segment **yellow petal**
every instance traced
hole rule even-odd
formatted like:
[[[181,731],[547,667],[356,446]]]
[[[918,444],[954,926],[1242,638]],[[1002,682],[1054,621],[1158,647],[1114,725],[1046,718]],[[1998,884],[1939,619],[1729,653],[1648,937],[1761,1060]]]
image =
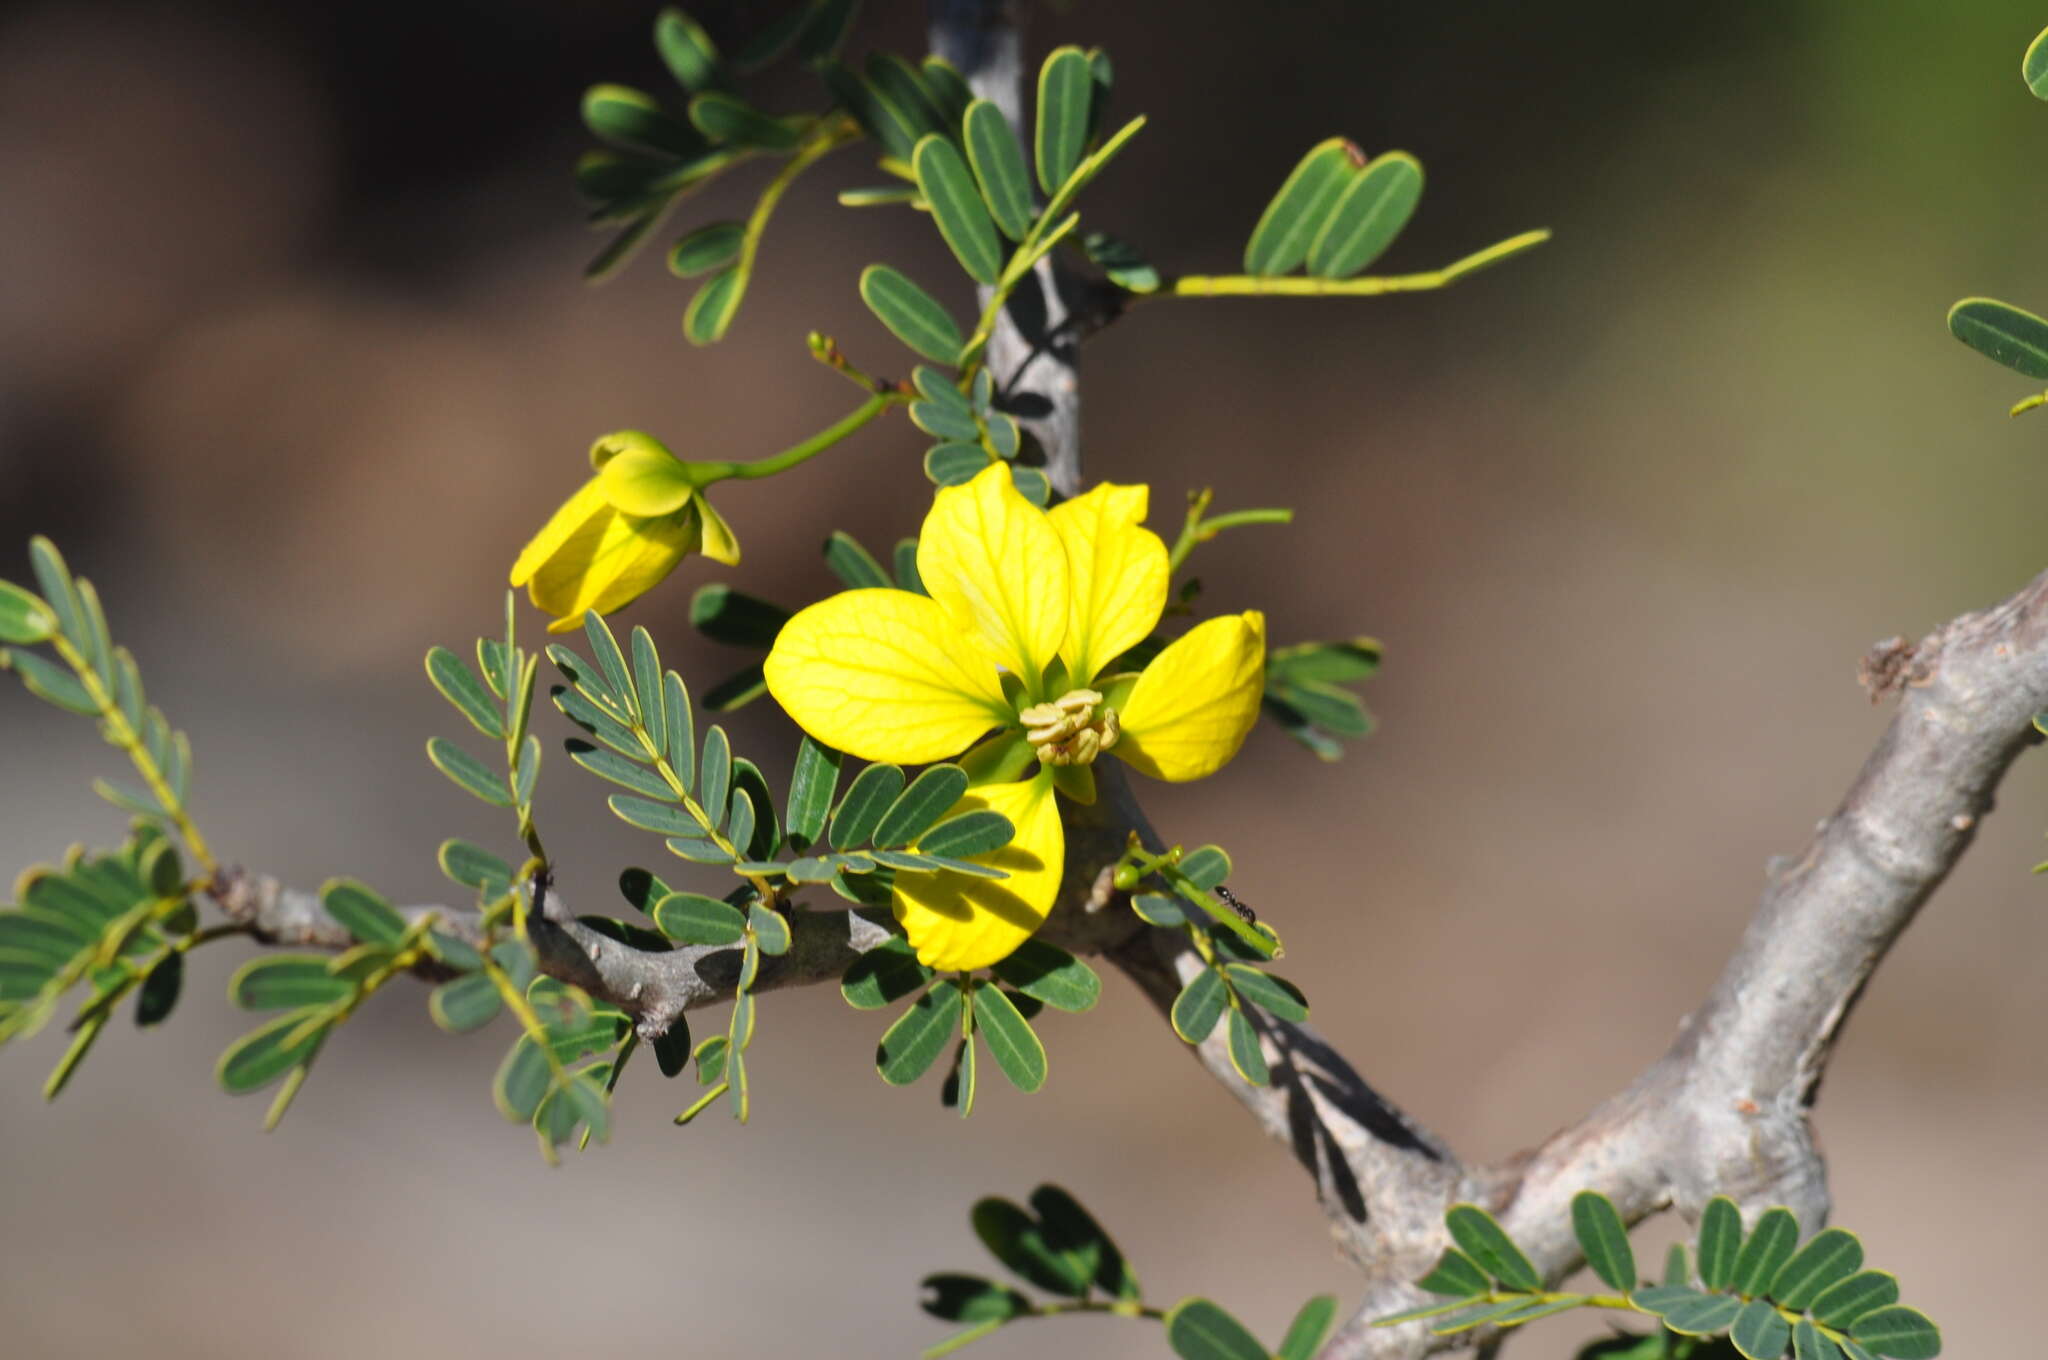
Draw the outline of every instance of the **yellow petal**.
[[[632,439],[623,434],[607,438],[616,442],[617,451],[605,460],[599,470],[599,479],[608,502],[623,513],[646,517],[673,514],[689,501],[696,490],[684,465],[656,441],[643,435]]]
[[[1112,753],[1148,776],[1179,783],[1212,774],[1234,756],[1257,718],[1264,684],[1265,636],[1263,615],[1255,611],[1206,621],[1173,642],[1144,669],[1120,714],[1122,736]]]
[[[959,753],[991,728],[1014,721],[992,663],[962,639],[942,607],[922,596],[893,589],[863,589],[844,592],[801,610],[783,626],[763,667],[769,691],[792,718],[818,741],[868,760],[924,764]]]
[[[956,622],[981,640],[997,664],[1019,676],[1033,689],[1040,685],[1044,668],[1054,660],[1067,629],[1068,585],[1066,554],[1047,516],[1014,489],[1007,465],[996,461],[967,484],[939,489],[920,536],[917,564],[924,587]]]
[[[1085,685],[1103,667],[1151,633],[1165,607],[1169,582],[1168,551],[1158,535],[1140,526],[1147,512],[1148,486],[1120,486],[1104,483],[1050,511],[1049,518],[1066,547],[1070,579],[1070,616],[1062,653],[1073,685]]]
[[[611,612],[632,602],[661,581],[697,546],[701,530],[694,512],[644,519],[611,511],[591,522],[591,531],[576,537],[540,570],[528,587],[533,603],[559,616],[549,630],[562,633],[578,627],[585,611]]]
[[[510,573],[510,584],[515,587],[526,585],[546,561],[557,554],[571,538],[581,531],[590,530],[592,519],[609,515],[610,510],[596,478],[591,478],[561,506],[520,553]]]
[[[988,807],[1008,817],[1018,829],[1011,844],[975,860],[1008,872],[1006,880],[989,880],[948,871],[931,874],[897,873],[893,909],[923,964],[942,971],[970,970],[992,965],[1012,952],[1041,925],[1056,899],[1064,864],[1064,836],[1050,779],[1042,776],[1026,781],[973,788],[947,815]]]

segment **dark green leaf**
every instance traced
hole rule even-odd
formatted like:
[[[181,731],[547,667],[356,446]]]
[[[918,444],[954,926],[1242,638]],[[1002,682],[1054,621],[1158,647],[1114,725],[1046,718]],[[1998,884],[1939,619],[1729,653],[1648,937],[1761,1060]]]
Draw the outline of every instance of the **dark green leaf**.
[[[953,143],[940,133],[925,135],[915,146],[913,164],[919,188],[944,239],[968,274],[980,283],[993,285],[1001,273],[1004,257],[996,231],[973,177]]]
[[[924,1279],[920,1286],[929,1293],[921,1301],[922,1309],[933,1316],[952,1321],[978,1322],[997,1321],[1020,1315],[1030,1310],[1030,1301],[1017,1291],[983,1278],[961,1274],[935,1274]]]
[[[732,771],[732,759],[729,739],[721,726],[713,725],[706,734],[700,759],[698,796],[705,813],[716,821],[728,803]]]
[[[1733,1290],[1746,1297],[1753,1297],[1764,1293],[1793,1254],[1798,1240],[1798,1222],[1788,1209],[1778,1207],[1765,1211],[1738,1255],[1732,1279]]]
[[[1232,1066],[1247,1083],[1254,1086],[1266,1086],[1270,1078],[1268,1066],[1255,1029],[1246,1013],[1240,1008],[1232,1007],[1228,1013],[1227,1025],[1228,1051]]]
[[[222,1055],[215,1071],[220,1086],[230,1094],[245,1094],[260,1089],[312,1055],[326,1035],[325,1027],[306,1028],[321,1013],[318,1007],[287,1012],[235,1041]],[[285,1042],[297,1036],[296,1042]]]
[[[0,643],[27,645],[45,642],[55,634],[58,624],[55,612],[38,596],[10,582],[0,580]]]
[[[911,403],[908,413],[913,423],[921,430],[939,440],[971,443],[981,438],[981,428],[972,410],[964,404],[952,405],[926,400]]]
[[[688,160],[701,155],[709,148],[703,137],[691,126],[663,109],[652,97],[639,90],[613,84],[601,84],[590,88],[583,97],[582,118],[591,132],[608,143],[633,150],[662,153]]]
[[[849,965],[842,979],[841,993],[850,1005],[865,1010],[885,1007],[919,989],[935,974],[919,962],[907,940],[894,935],[887,941],[864,952]]]
[[[841,754],[806,735],[801,740],[790,785],[786,819],[788,839],[796,851],[807,851],[820,841],[831,809],[842,759]]]
[[[695,749],[694,718],[688,693],[679,676],[670,671],[665,675],[663,684],[664,724],[668,741],[667,751],[670,767],[686,790],[692,788],[695,781]]]
[[[1674,1243],[1667,1250],[1665,1269],[1663,1279],[1664,1285],[1677,1286],[1687,1285],[1691,1277],[1687,1251],[1683,1244]]]
[[[1819,1323],[1838,1329],[1848,1328],[1867,1313],[1896,1304],[1900,1296],[1896,1278],[1888,1272],[1868,1270],[1860,1272],[1822,1292],[1811,1305],[1811,1311]]]
[[[573,762],[590,772],[630,790],[640,796],[662,802],[676,803],[680,798],[659,773],[645,765],[612,752],[572,739],[565,746]]]
[[[963,859],[990,853],[1010,843],[1015,834],[1015,827],[1006,816],[988,809],[977,809],[941,820],[917,837],[917,850],[923,854]]]
[[[103,1011],[80,1023],[70,1045],[46,1079],[43,1089],[43,1096],[46,1101],[53,1101],[61,1094],[108,1022],[108,1015]]]
[[[1039,185],[1048,196],[1054,194],[1075,171],[1087,143],[1094,84],[1088,55],[1075,46],[1062,46],[1050,54],[1041,68],[1038,87],[1035,155]]]
[[[1313,241],[1329,219],[1340,194],[1352,180],[1354,171],[1363,158],[1356,147],[1343,138],[1330,138],[1312,148],[1296,166],[1263,213],[1247,245],[1243,259],[1246,273],[1266,276],[1286,274],[1304,262]]]
[[[924,357],[946,364],[955,364],[966,340],[953,318],[937,300],[899,272],[885,265],[870,265],[860,276],[860,294],[871,310],[898,339]]]
[[[965,147],[978,186],[989,213],[997,227],[1012,240],[1021,240],[1030,230],[1034,217],[1030,184],[1017,135],[994,102],[976,99],[968,106],[963,121]]]
[[[482,973],[472,973],[441,984],[429,994],[430,1015],[436,1025],[450,1033],[463,1033],[483,1026],[496,1017],[502,1008],[502,999],[493,980]]]
[[[1380,645],[1373,639],[1359,638],[1345,641],[1301,644],[1271,650],[1267,664],[1268,677],[1278,677],[1283,683],[1317,682],[1327,684],[1345,683],[1370,677],[1377,672],[1381,659]]]
[[[822,546],[826,567],[849,589],[886,588],[892,584],[887,574],[859,542],[843,531],[833,531]]]
[[[1199,1043],[1208,1038],[1228,1005],[1228,989],[1221,973],[1211,967],[1205,967],[1183,987],[1172,1006],[1170,1017],[1173,1028],[1187,1043]]]
[[[616,751],[635,759],[645,759],[644,748],[637,737],[586,695],[574,689],[557,686],[550,690],[551,697],[559,710],[573,722]]]
[[[0,664],[14,669],[32,694],[62,709],[83,716],[93,716],[99,712],[99,707],[81,682],[68,671],[53,664],[33,652],[11,650],[0,653]]]
[[[662,933],[673,939],[689,944],[712,946],[725,946],[739,944],[745,936],[746,916],[734,906],[720,900],[697,894],[684,892],[670,894],[656,903],[652,916]]]
[[[691,1037],[686,1017],[678,1016],[667,1031],[653,1040],[652,1046],[659,1068],[665,1078],[673,1078],[681,1073],[690,1059]]]
[[[669,837],[664,844],[673,853],[694,863],[715,864],[732,864],[735,860],[726,850],[707,839],[688,837]]]
[[[1823,1292],[1852,1275],[1861,1267],[1864,1257],[1862,1245],[1854,1234],[1839,1228],[1828,1228],[1812,1238],[1780,1269],[1768,1288],[1768,1295],[1784,1306],[1797,1311],[1807,1309]]]
[[[1941,1351],[1940,1334],[1934,1323],[1918,1310],[1901,1306],[1888,1306],[1864,1315],[1850,1329],[1851,1338],[1875,1354],[1895,1360],[1933,1360]]]
[[[1445,1224],[1455,1243],[1483,1269],[1510,1289],[1532,1291],[1542,1289],[1541,1277],[1527,1257],[1489,1213],[1474,1204],[1457,1204],[1446,1213]]]
[[[1240,997],[1283,1020],[1299,1023],[1308,1019],[1309,1011],[1304,995],[1292,983],[1264,972],[1247,964],[1230,963],[1224,965],[1225,976]]]
[[[854,780],[832,819],[830,834],[833,847],[839,850],[851,850],[867,843],[889,809],[904,790],[905,778],[902,770],[895,765],[879,764],[866,767]]]
[[[1222,1308],[1209,1300],[1197,1297],[1183,1300],[1169,1311],[1165,1322],[1168,1342],[1175,1354],[1185,1360],[1269,1360],[1265,1349],[1245,1327]],[[1085,57],[1081,62],[1085,71]]]
[[[1131,292],[1142,294],[1154,293],[1163,281],[1157,268],[1139,254],[1135,248],[1115,237],[1103,232],[1087,232],[1082,239],[1083,249],[1091,261],[1101,268],[1111,282]]]
[[[843,42],[858,9],[859,0],[819,0],[811,6],[809,21],[798,36],[798,54],[805,62],[812,62],[832,56]]]
[[[1809,1319],[1801,1318],[1793,1328],[1793,1345],[1795,1360],[1841,1360],[1842,1353],[1836,1345],[1819,1331]]]
[[[450,650],[436,646],[426,654],[426,669],[431,681],[444,697],[478,730],[488,737],[503,739],[505,730],[499,706],[471,667]]]
[[[1375,158],[1344,186],[1322,228],[1310,245],[1307,264],[1311,273],[1326,278],[1346,278],[1367,267],[1388,248],[1413,215],[1423,188],[1423,173],[1420,163],[1406,152],[1390,152]]]
[[[934,54],[925,58],[920,67],[924,80],[940,107],[948,126],[958,125],[962,120],[973,97],[965,78],[952,64]]]
[[[156,1025],[168,1017],[180,997],[184,975],[184,953],[172,952],[163,956],[150,970],[140,987],[135,1014],[136,1025],[144,1027]]]
[[[1663,1313],[1665,1326],[1684,1335],[1709,1335],[1728,1329],[1744,1307],[1743,1301],[1733,1295],[1711,1294],[1694,1301],[1676,1305]]]
[[[686,310],[683,322],[684,336],[690,343],[701,346],[712,344],[723,338],[732,323],[744,295],[747,276],[736,264],[712,273],[693,297]]]
[[[991,457],[979,443],[960,441],[939,444],[928,450],[923,459],[923,469],[928,479],[938,486],[963,485],[989,465]]]
[[[951,134],[953,120],[949,119],[921,72],[900,56],[879,50],[870,53],[864,63],[865,73],[871,85],[904,115],[905,120],[917,136],[933,133]]]
[[[1003,990],[986,982],[977,982],[972,997],[977,1029],[1004,1074],[1018,1089],[1028,1093],[1035,1092],[1043,1086],[1048,1070],[1046,1053],[1043,1044]]]
[[[721,91],[708,91],[692,97],[689,107],[690,120],[697,130],[713,141],[777,151],[792,151],[799,142],[799,134],[795,128],[754,108],[741,99]]]
[[[54,972],[97,943],[97,933],[89,930],[72,918],[32,907],[14,911],[0,911],[0,953],[19,960],[33,958],[47,965],[45,972]]]
[[[1143,920],[1152,925],[1167,928],[1176,928],[1184,924],[1187,918],[1179,903],[1175,899],[1157,894],[1143,894],[1132,897],[1131,904],[1134,912]]]
[[[1967,298],[1955,304],[1948,314],[1949,329],[1956,338],[1990,358],[2029,377],[2048,378],[2048,321],[2030,312],[1987,298]]]
[[[968,786],[968,775],[957,765],[935,765],[926,769],[894,800],[873,831],[873,843],[880,847],[894,848],[911,845],[961,800]]]
[[[1063,1257],[1089,1267],[1094,1285],[1116,1300],[1136,1300],[1142,1298],[1142,1286],[1117,1245],[1087,1210],[1064,1189],[1047,1183],[1036,1188],[1028,1200],[1031,1208],[1038,1216],[1042,1238],[1047,1248]]]
[[[2029,89],[2039,98],[2048,100],[2048,29],[2044,31],[2033,39],[2023,56],[2023,77]]]
[[[959,1024],[961,997],[959,986],[950,978],[941,979],[891,1025],[880,1040],[875,1061],[883,1079],[893,1085],[907,1085],[922,1076],[943,1052]]]
[[[43,598],[57,618],[59,629],[75,643],[85,646],[89,631],[78,591],[69,569],[56,545],[46,537],[38,535],[31,538],[29,548],[32,569]]]
[[[327,914],[348,929],[357,940],[364,943],[394,944],[405,934],[407,921],[380,896],[363,884],[350,879],[333,879],[322,886],[322,904]]]
[[[1791,1343],[1791,1327],[1773,1304],[1758,1298],[1746,1304],[1737,1315],[1730,1332],[1730,1340],[1747,1360],[1780,1360]]]
[[[718,62],[716,50],[709,38],[698,25],[679,9],[667,8],[657,16],[654,33],[655,45],[664,63],[679,85],[691,92],[701,89],[716,77]]]
[[[1220,846],[1206,845],[1184,855],[1179,865],[1180,871],[1196,888],[1207,891],[1226,881],[1232,869],[1230,857]]]
[[[926,593],[916,565],[917,539],[902,539],[896,544],[893,553],[893,566],[896,585],[901,589],[918,594]]]
[[[1026,939],[1015,951],[994,965],[994,975],[1020,992],[1058,1010],[1079,1013],[1091,1009],[1101,997],[1101,979],[1089,966],[1064,950],[1036,939]]]
[[[1571,1208],[1574,1232],[1591,1269],[1609,1287],[1625,1293],[1636,1288],[1638,1281],[1635,1261],[1625,1225],[1611,1201],[1599,1192],[1584,1191],[1574,1197]]]
[[[756,904],[750,907],[748,914],[749,924],[763,953],[772,956],[778,956],[787,952],[791,943],[791,929],[788,920],[778,913]]]
[[[1310,682],[1280,685],[1274,688],[1273,696],[1309,722],[1336,736],[1355,739],[1370,734],[1373,722],[1356,695],[1334,686]]]
[[[354,985],[329,973],[327,958],[309,955],[274,955],[251,960],[238,969],[229,982],[229,998],[235,1005],[248,1010],[270,1010],[324,1005],[341,1001],[352,994]]]
[[[504,776],[494,772],[475,757],[446,739],[435,736],[427,744],[427,753],[432,764],[457,785],[479,799],[495,806],[508,807],[512,805],[512,795]]]
[[[712,640],[735,646],[768,649],[790,616],[789,611],[771,603],[746,594],[722,583],[713,583],[700,587],[693,595],[690,612],[691,624]]]
[[[732,763],[732,813],[726,833],[745,859],[758,862],[771,860],[780,847],[781,830],[772,793],[767,786],[765,778],[752,762],[736,756]],[[741,826],[739,796],[743,792],[748,800],[748,823]]]
[[[1456,1247],[1447,1248],[1431,1272],[1418,1282],[1418,1287],[1430,1293],[1461,1298],[1483,1293],[1491,1288],[1491,1280],[1475,1261]]]
[[[1050,483],[1043,471],[1035,467],[1012,466],[1011,472],[1014,488],[1029,502],[1042,508],[1047,505],[1050,495]]]
[[[820,66],[820,74],[836,99],[886,155],[909,164],[919,131],[910,116],[871,82],[834,61]]]
[[[1318,1295],[1305,1302],[1292,1321],[1285,1337],[1275,1354],[1275,1360],[1313,1360],[1335,1316],[1337,1301],[1332,1295]]]
[[[688,838],[702,838],[705,831],[694,816],[681,806],[615,793],[606,800],[613,812],[630,825],[660,834]]]
[[[517,1039],[500,1064],[493,1082],[494,1103],[509,1122],[527,1124],[533,1121],[550,1089],[551,1072],[545,1055],[532,1039],[523,1035]]]
[[[1099,1262],[1099,1250],[1055,1238],[1041,1222],[1017,1204],[990,1196],[975,1203],[970,1216],[973,1229],[985,1246],[1008,1269],[1039,1288],[1064,1297],[1080,1297],[1088,1290]]]
[[[1697,1249],[1699,1279],[1709,1290],[1718,1291],[1729,1288],[1734,1278],[1737,1257],[1741,1249],[1742,1229],[1740,1213],[1732,1200],[1725,1196],[1716,1196],[1708,1202],[1701,1215]]]

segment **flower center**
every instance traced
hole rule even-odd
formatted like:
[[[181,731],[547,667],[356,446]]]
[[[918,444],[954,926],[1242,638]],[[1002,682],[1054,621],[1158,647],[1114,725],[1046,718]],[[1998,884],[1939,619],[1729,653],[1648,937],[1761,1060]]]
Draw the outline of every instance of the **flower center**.
[[[1018,716],[1025,725],[1027,738],[1042,763],[1052,766],[1092,764],[1099,754],[1113,747],[1121,734],[1116,710],[1102,707],[1103,695],[1090,689],[1074,689],[1051,701],[1023,709]]]

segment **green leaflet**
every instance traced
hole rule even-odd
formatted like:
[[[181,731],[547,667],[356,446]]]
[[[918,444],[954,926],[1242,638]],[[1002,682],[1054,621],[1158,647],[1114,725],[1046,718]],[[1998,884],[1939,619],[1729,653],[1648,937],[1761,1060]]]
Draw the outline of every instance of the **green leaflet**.
[[[1304,263],[1311,246],[1332,214],[1339,196],[1352,181],[1353,172],[1363,159],[1357,148],[1344,138],[1330,138],[1310,150],[1289,175],[1260,218],[1245,249],[1244,266],[1248,274],[1269,276],[1287,273]]]
[[[938,301],[898,271],[885,265],[871,265],[861,273],[859,288],[861,296],[871,310],[898,339],[922,356],[948,365],[956,363],[966,340],[953,318]]]

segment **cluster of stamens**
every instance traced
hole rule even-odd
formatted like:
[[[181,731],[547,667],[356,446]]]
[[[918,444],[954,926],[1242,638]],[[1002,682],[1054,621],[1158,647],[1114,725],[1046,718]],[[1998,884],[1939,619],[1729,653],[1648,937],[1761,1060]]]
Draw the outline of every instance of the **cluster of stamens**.
[[[1121,734],[1115,709],[1098,709],[1104,695],[1090,689],[1075,689],[1050,702],[1034,705],[1021,711],[1019,717],[1025,725],[1027,738],[1044,765],[1091,765],[1098,754],[1113,747]]]

